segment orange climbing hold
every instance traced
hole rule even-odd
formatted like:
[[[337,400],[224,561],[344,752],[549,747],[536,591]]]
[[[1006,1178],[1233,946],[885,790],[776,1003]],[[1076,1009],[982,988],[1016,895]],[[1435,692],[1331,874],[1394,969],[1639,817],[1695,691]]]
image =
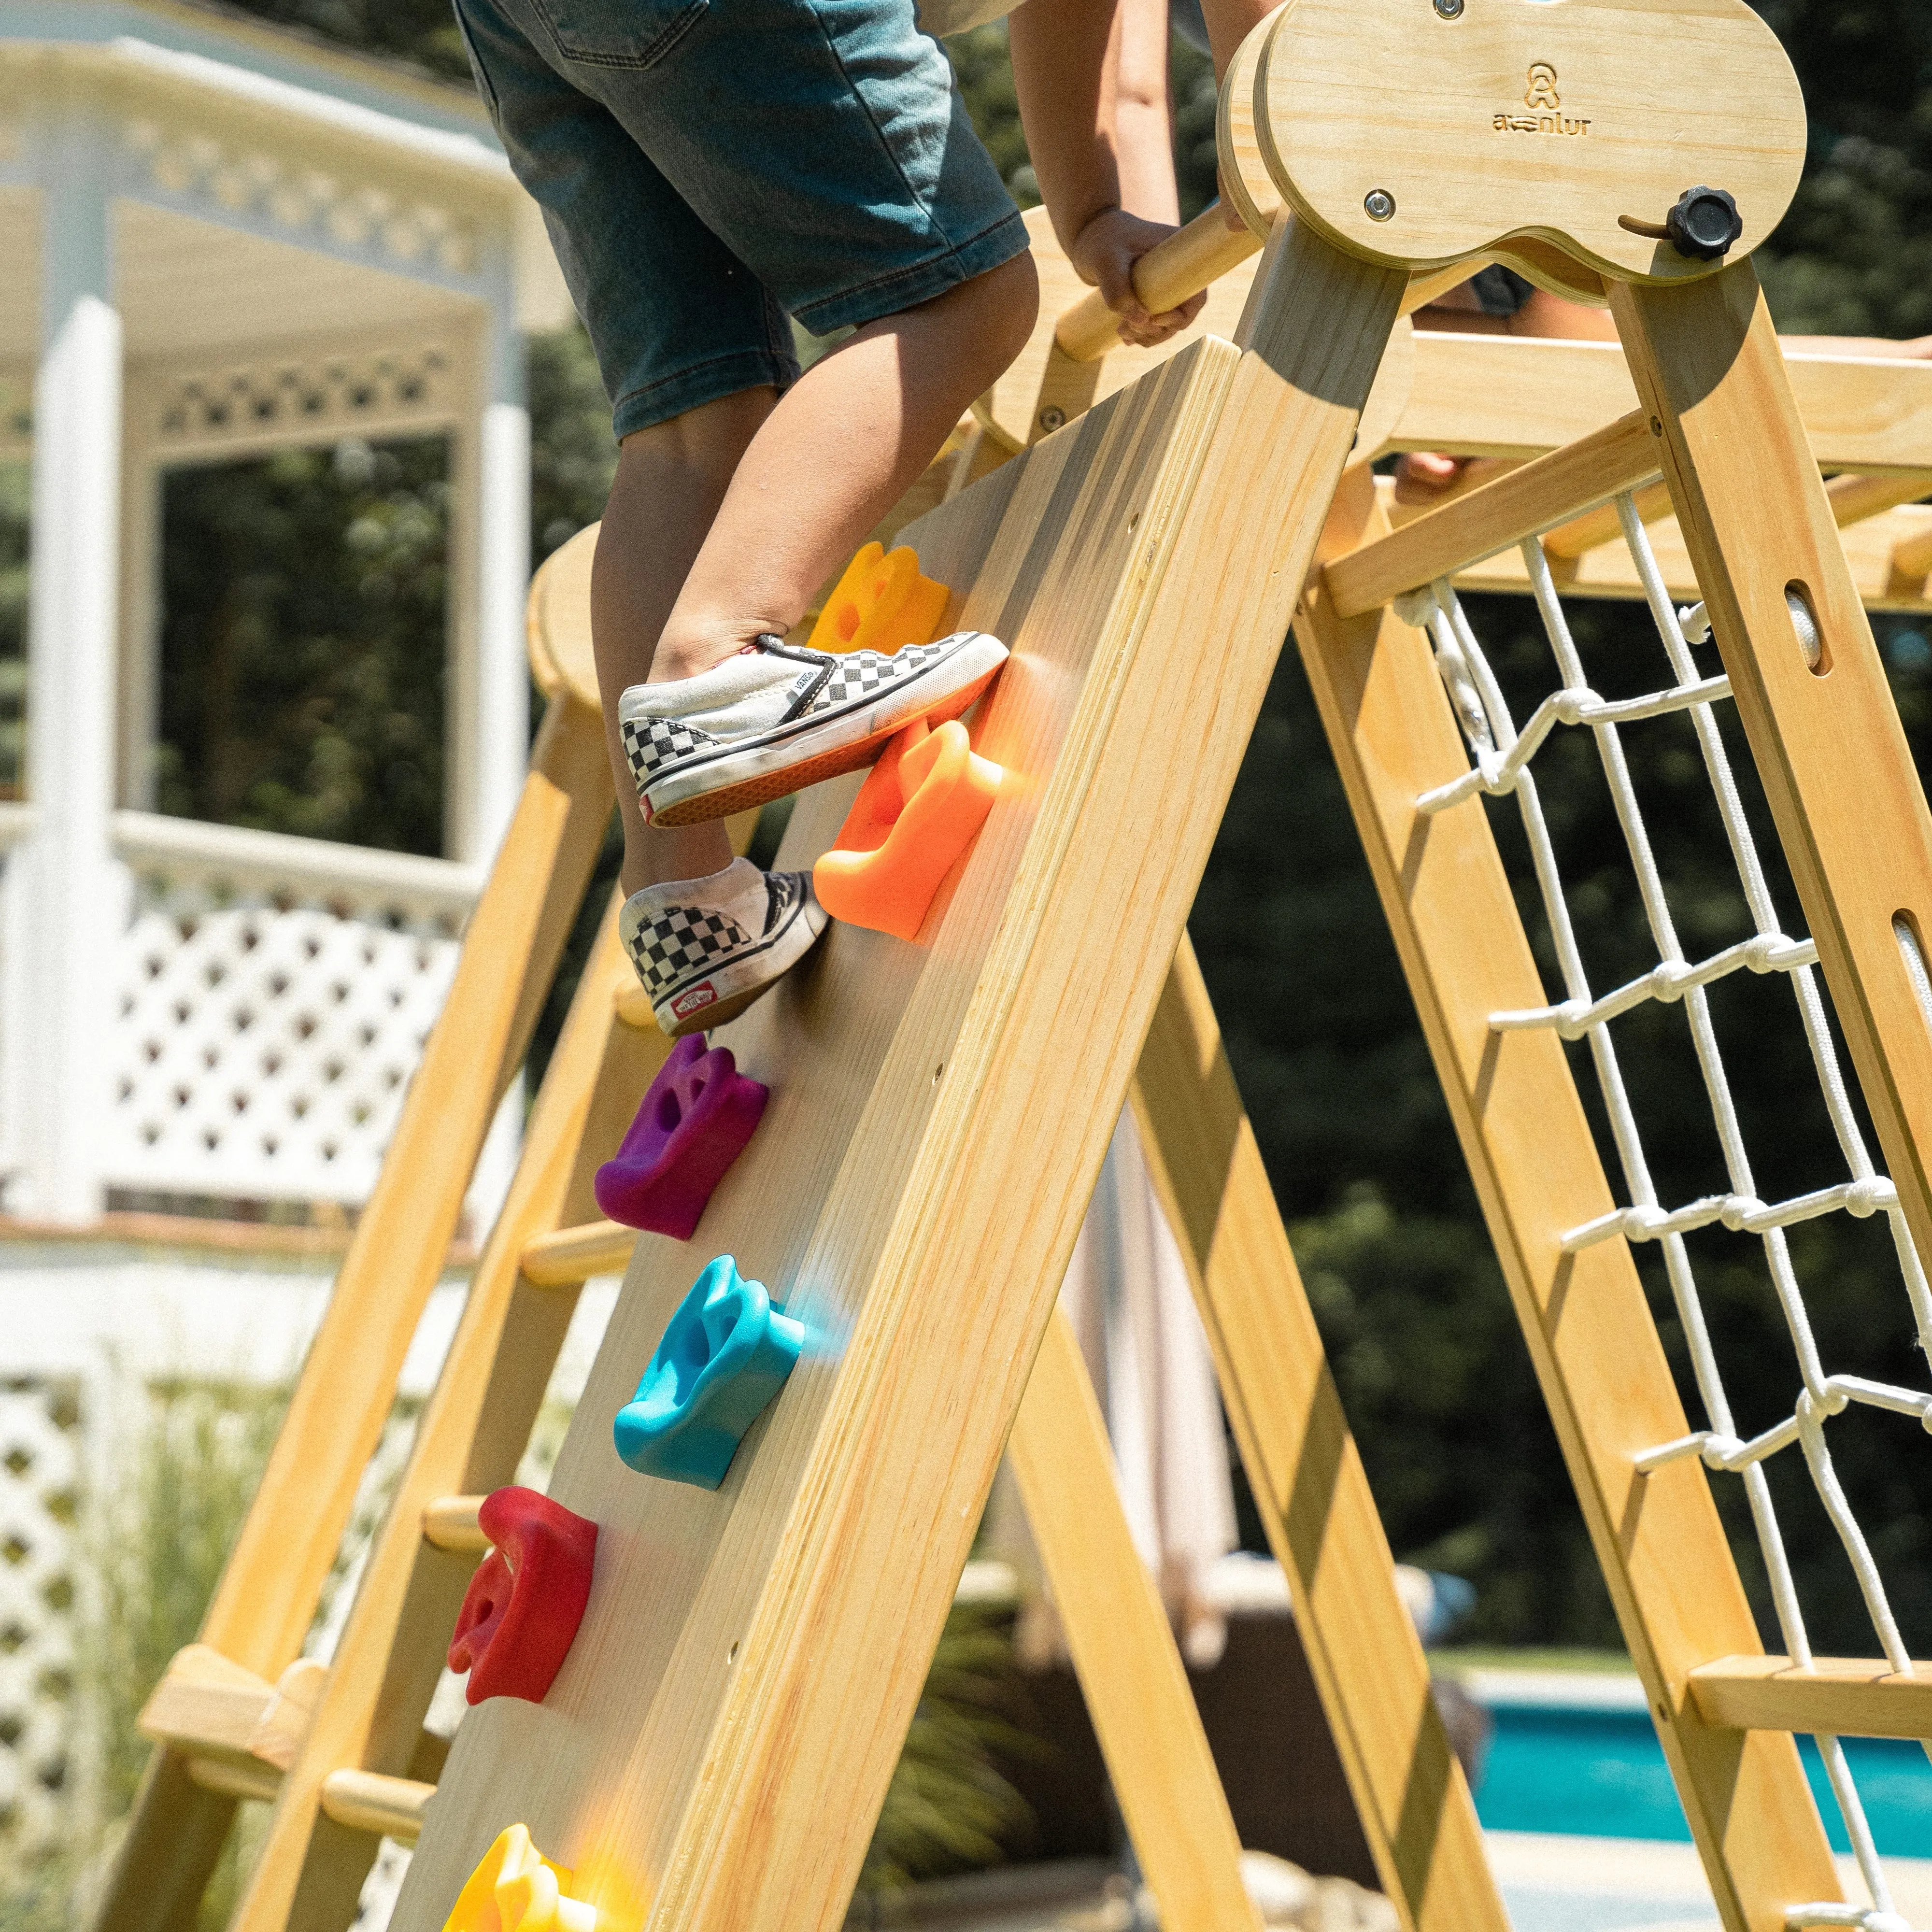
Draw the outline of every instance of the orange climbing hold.
[[[1001,766],[972,752],[965,726],[952,720],[930,731],[922,720],[900,732],[869,773],[832,848],[818,859],[814,871],[814,888],[824,908],[836,920],[910,940],[915,937],[944,878],[974,839],[990,810],[1003,775]]]
[[[860,550],[826,601],[808,640],[812,649],[838,652],[868,648],[889,655],[907,644],[928,643],[935,634],[950,594],[946,586],[922,577],[916,552],[906,545],[886,554],[880,543],[872,541]]]
[[[443,1932],[595,1932],[597,1915],[592,1904],[564,1895],[561,1888],[572,1882],[572,1873],[540,1856],[524,1825],[517,1822],[500,1834],[464,1886],[444,1925]]]

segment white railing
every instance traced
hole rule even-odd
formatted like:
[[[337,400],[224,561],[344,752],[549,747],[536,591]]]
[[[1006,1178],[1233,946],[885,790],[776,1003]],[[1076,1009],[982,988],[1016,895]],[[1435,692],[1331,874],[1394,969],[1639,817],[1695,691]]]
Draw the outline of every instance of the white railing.
[[[226,1198],[360,1203],[370,1191],[406,1084],[448,988],[461,926],[482,888],[481,869],[455,862],[123,811],[113,815],[113,845],[130,879],[130,915],[116,971],[112,1101],[104,1177],[112,1187]]]

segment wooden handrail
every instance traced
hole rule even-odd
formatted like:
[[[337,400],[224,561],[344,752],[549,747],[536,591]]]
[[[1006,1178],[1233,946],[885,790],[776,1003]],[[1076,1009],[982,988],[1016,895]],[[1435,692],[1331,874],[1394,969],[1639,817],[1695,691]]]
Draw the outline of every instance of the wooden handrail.
[[[1144,255],[1135,264],[1133,284],[1136,295],[1150,314],[1160,314],[1179,305],[1259,250],[1262,242],[1245,226],[1230,229],[1217,201]],[[1062,315],[1055,330],[1055,345],[1070,359],[1082,362],[1096,361],[1119,345],[1118,319],[1096,288]]]
[[[1158,315],[1178,306],[1251,257],[1262,247],[1262,239],[1246,227],[1229,228],[1218,200],[1144,255],[1135,263],[1134,292],[1149,314]],[[1081,363],[1097,361],[1120,345],[1118,316],[1109,308],[1098,288],[1091,290],[1062,315],[1054,330],[1054,346],[1068,359]],[[1400,313],[1409,314],[1486,266],[1490,258],[1484,256],[1414,275]]]

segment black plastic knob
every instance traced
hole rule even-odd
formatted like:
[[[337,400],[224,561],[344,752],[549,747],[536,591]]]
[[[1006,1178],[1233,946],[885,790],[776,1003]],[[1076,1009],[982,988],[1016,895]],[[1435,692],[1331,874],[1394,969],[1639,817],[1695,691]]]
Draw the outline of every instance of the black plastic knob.
[[[1727,190],[1700,185],[1688,190],[1669,212],[1665,225],[1670,240],[1682,256],[1702,260],[1720,260],[1740,238],[1744,227],[1733,197]]]

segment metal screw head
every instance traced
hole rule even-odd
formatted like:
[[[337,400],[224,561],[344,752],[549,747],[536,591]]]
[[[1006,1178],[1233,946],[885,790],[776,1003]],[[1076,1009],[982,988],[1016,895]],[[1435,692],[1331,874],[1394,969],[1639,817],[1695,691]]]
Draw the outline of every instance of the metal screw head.
[[[1064,425],[1066,419],[1065,412],[1058,406],[1051,405],[1040,411],[1038,422],[1042,430],[1048,434],[1053,433]]]
[[[1464,10],[1465,0],[1433,0],[1434,9],[1439,17],[1446,20],[1454,20],[1460,16]]]
[[[1372,220],[1379,222],[1389,220],[1396,212],[1396,202],[1393,196],[1385,189],[1377,188],[1370,190],[1365,197],[1364,205],[1365,211]]]

